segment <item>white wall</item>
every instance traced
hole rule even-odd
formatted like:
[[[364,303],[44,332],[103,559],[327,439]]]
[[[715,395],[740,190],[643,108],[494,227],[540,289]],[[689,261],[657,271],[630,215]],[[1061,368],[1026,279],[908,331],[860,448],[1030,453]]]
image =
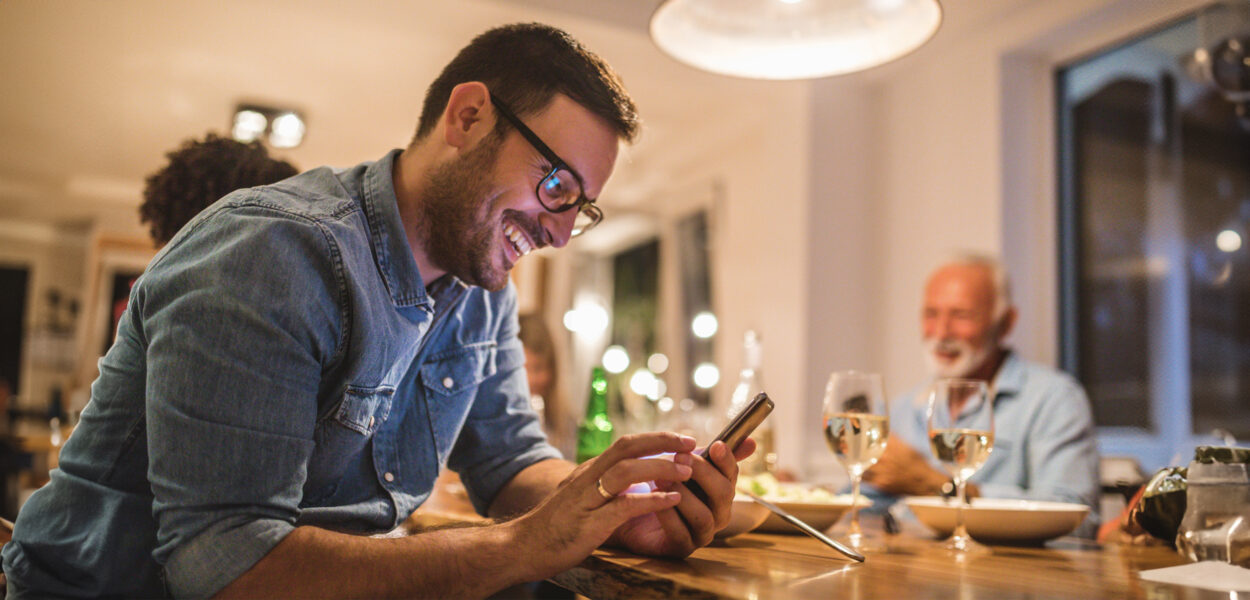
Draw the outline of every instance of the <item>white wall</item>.
[[[803,314],[805,368],[801,428],[790,430],[809,447],[802,462],[790,465],[814,479],[840,486],[845,475],[824,443],[820,429],[823,388],[831,371],[852,369],[878,372],[882,367],[879,357],[883,341],[871,318],[877,311],[882,293],[875,273],[878,269],[879,173],[879,143],[874,127],[877,91],[857,78],[834,78],[813,82],[811,98],[811,132],[808,146],[811,159],[805,276],[808,288],[808,300]]]
[[[775,84],[768,107],[765,124],[725,145],[723,155],[710,157],[724,186],[724,204],[714,232],[713,303],[721,324],[716,340],[716,354],[722,370],[722,383],[717,391],[718,398],[726,401],[743,363],[742,343],[744,332],[753,328],[761,337],[763,348],[762,371],[769,394],[778,405],[771,419],[775,432],[779,464],[793,468],[802,464],[806,436],[814,433],[802,410],[809,398],[805,388],[807,320],[802,317],[806,312],[808,282],[806,266],[810,190],[806,176],[809,170],[808,139],[813,133],[809,126],[807,84]]]

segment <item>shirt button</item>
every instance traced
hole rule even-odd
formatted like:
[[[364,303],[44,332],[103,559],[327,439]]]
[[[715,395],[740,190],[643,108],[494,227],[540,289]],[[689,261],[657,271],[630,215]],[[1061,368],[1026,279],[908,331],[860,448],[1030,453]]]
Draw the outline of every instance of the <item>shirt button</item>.
[[[368,423],[368,428],[372,429],[375,423],[375,417],[370,415]]]
[[[393,482],[395,478],[395,476],[390,472],[386,472],[383,476],[386,481],[389,482]]]
[[[455,382],[451,377],[446,377],[442,380],[442,384],[445,388],[449,389],[453,387]]]

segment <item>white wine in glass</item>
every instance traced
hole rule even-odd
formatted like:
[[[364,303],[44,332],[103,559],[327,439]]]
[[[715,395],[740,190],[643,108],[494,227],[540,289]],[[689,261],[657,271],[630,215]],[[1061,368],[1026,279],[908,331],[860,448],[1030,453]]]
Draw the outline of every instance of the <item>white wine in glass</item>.
[[[982,467],[992,451],[994,440],[993,407],[988,395],[988,387],[984,381],[961,379],[939,379],[931,386],[928,409],[928,433],[931,447],[935,456],[951,474],[957,490],[956,527],[944,548],[964,555],[990,552],[988,548],[976,542],[968,535],[965,525],[966,484],[969,477]]]
[[[847,470],[852,480],[852,496],[851,519],[845,541],[858,551],[871,551],[879,549],[866,538],[860,526],[858,515],[861,479],[864,472],[878,461],[885,449],[889,433],[889,426],[881,375],[851,371],[842,371],[831,374],[826,388],[823,409],[825,438],[831,450]]]

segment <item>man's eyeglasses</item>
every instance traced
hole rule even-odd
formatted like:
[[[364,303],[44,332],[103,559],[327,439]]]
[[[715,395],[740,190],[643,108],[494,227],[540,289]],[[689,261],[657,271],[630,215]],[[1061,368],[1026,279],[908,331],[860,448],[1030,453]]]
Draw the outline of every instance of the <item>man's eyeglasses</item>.
[[[559,213],[571,210],[578,210],[571,236],[577,236],[591,229],[603,219],[603,213],[593,200],[585,197],[583,180],[564,160],[559,157],[500,100],[492,94],[490,98],[497,111],[552,165],[549,171],[538,183],[535,192],[544,208],[552,213]]]

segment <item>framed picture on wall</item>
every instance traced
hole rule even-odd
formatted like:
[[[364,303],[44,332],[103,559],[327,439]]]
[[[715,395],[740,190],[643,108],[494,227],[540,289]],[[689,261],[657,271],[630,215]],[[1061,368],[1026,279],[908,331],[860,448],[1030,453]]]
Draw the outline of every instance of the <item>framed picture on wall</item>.
[[[125,310],[127,305],[131,288],[136,280],[142,273],[142,269],[122,269],[112,272],[111,280],[104,283],[109,290],[108,294],[110,311],[110,323],[103,341],[103,346],[101,350],[101,355],[105,354],[111,345],[121,317]]]

